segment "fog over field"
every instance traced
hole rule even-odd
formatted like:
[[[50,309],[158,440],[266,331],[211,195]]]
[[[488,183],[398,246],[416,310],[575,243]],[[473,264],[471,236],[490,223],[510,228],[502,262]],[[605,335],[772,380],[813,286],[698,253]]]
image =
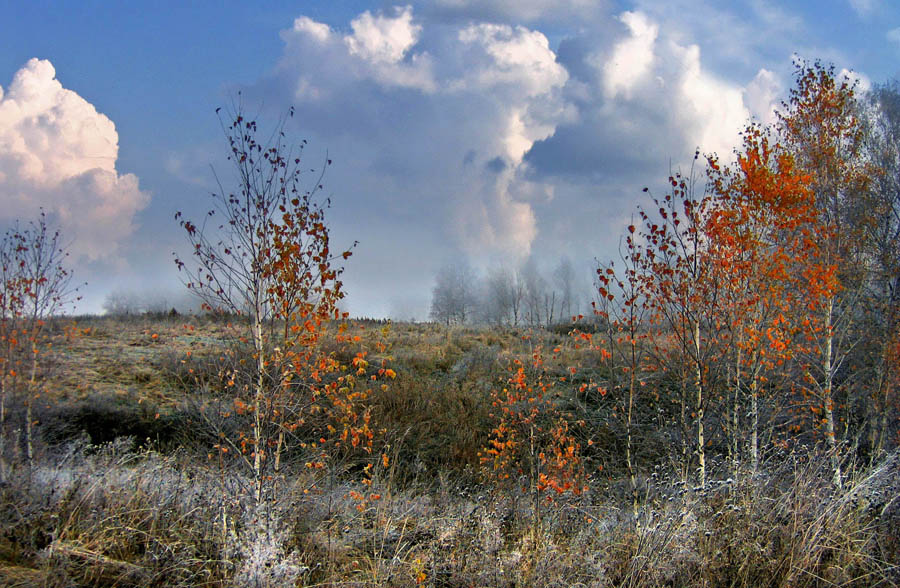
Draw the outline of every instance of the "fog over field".
[[[500,265],[516,267],[529,258],[548,276],[564,255],[583,278],[583,303],[595,259],[612,256],[645,186],[660,187],[672,169],[686,168],[696,148],[728,158],[750,118],[768,123],[791,83],[792,58],[823,59],[858,78],[862,89],[895,77],[900,49],[900,9],[888,0],[781,3],[762,1],[727,3],[672,1],[527,2],[438,0],[432,2],[268,3],[264,9],[201,3],[53,6],[10,4],[0,27],[0,222],[33,217],[42,206],[67,238],[78,278],[88,282],[79,311],[98,312],[110,291],[153,292],[154,298],[180,300],[181,286],[171,255],[187,245],[172,216],[179,209],[196,219],[209,207],[208,193],[216,188],[211,164],[227,187],[230,179],[216,107],[231,105],[239,91],[247,108],[268,123],[295,106],[287,131],[294,142],[309,141],[304,155],[311,168],[333,159],[323,183],[334,204],[329,216],[337,245],[361,244],[346,265],[347,308],[355,315],[426,319],[436,273],[451,260],[466,259],[480,275]]]

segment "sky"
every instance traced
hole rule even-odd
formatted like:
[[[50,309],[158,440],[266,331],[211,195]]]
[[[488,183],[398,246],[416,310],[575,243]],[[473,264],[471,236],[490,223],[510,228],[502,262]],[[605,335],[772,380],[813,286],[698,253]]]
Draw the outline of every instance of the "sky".
[[[565,256],[588,284],[596,261],[615,256],[621,234],[639,205],[648,203],[643,187],[659,193],[671,170],[687,170],[696,149],[728,158],[750,119],[770,123],[792,84],[794,59],[819,59],[853,75],[862,89],[900,77],[900,4],[894,0],[743,1],[675,0],[438,0],[403,3],[351,1],[237,3],[233,2],[6,2],[0,2],[0,227],[35,218],[42,207],[64,234],[77,281],[86,283],[77,312],[98,313],[110,292],[133,292],[174,303],[185,293],[172,254],[184,255],[187,241],[174,216],[203,219],[219,176],[227,187],[230,175],[217,107],[233,105],[239,92],[244,108],[266,127],[294,106],[286,131],[291,142],[309,141],[303,155],[313,169],[332,159],[324,180],[333,249],[360,242],[345,266],[346,309],[355,315],[426,320],[435,276],[442,266],[465,258],[477,270],[532,261],[547,274]]]

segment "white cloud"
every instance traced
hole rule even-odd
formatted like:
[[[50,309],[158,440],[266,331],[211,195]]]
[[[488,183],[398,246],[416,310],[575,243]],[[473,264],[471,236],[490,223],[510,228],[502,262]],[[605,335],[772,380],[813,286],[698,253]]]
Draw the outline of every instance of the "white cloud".
[[[547,38],[538,31],[532,31],[522,26],[512,27],[508,25],[478,24],[469,26],[458,33],[458,39],[463,45],[477,46],[482,50],[484,58],[480,60],[479,67],[473,68],[468,77],[469,81],[476,80],[476,84],[467,88],[485,90],[500,84],[514,85],[519,92],[524,91],[528,97],[546,94],[554,88],[562,85],[568,77],[566,71],[555,60],[555,54],[550,50]]]
[[[862,93],[868,92],[872,87],[871,79],[863,73],[849,70],[843,67],[838,73],[836,77],[837,80],[848,80],[851,84],[855,84],[857,92]]]
[[[762,68],[744,90],[744,101],[751,114],[759,121],[764,124],[774,124],[777,118],[775,112],[779,105],[782,87],[775,74],[767,69]]]
[[[76,255],[94,259],[115,257],[118,246],[134,231],[133,218],[149,201],[149,195],[139,189],[137,176],[117,173],[118,137],[114,123],[75,92],[65,89],[55,77],[55,70],[49,61],[32,59],[19,70],[5,93],[0,88],[0,202],[0,219],[33,218],[41,208],[61,224],[66,238],[74,240],[70,250]]]
[[[302,17],[283,36],[286,46],[276,79],[259,84],[262,90],[284,92],[282,99],[298,107],[295,116],[314,145],[325,144],[336,158],[339,177],[327,180],[337,199],[353,209],[346,222],[348,234],[362,242],[359,261],[374,272],[388,262],[410,285],[429,267],[425,259],[439,260],[464,250],[476,259],[492,256],[522,257],[533,250],[566,253],[565,244],[577,242],[587,256],[598,254],[597,243],[616,245],[619,221],[627,220],[642,187],[664,181],[672,166],[689,162],[696,147],[728,159],[752,113],[766,121],[780,90],[778,76],[758,66],[718,76],[712,67],[722,59],[718,42],[698,47],[694,30],[671,24],[654,13],[639,9],[590,21],[561,40],[556,51],[542,31],[519,25],[528,10],[542,11],[550,4],[494,1],[476,5],[465,0],[447,0],[440,5],[467,18],[435,12],[434,6],[358,16],[345,33]],[[490,16],[508,12],[508,23]],[[495,11],[478,19],[480,7]]]
[[[340,152],[333,139],[336,134],[352,155],[353,174],[380,191],[395,187],[388,197],[401,211],[420,210],[425,217],[424,222],[449,237],[457,247],[481,253],[486,250],[527,252],[537,232],[533,203],[549,198],[549,191],[527,179],[522,159],[535,142],[550,137],[559,123],[573,116],[561,93],[568,77],[542,33],[520,26],[477,23],[431,26],[419,24],[408,6],[389,15],[364,13],[351,22],[352,33],[343,36],[307,18],[297,19],[292,29],[282,34],[287,48],[278,69],[279,87],[290,87],[298,118],[321,128],[333,152]]]
[[[528,190],[529,186],[527,182],[518,182],[511,171],[501,174],[492,182],[488,179],[481,179],[482,185],[478,186],[479,193],[476,198],[462,198],[452,210],[453,234],[456,238],[460,247],[471,255],[476,256],[486,253],[495,253],[511,259],[527,257],[537,233],[536,218],[532,206],[524,200],[522,192]]]
[[[621,93],[628,99],[631,94],[631,90],[639,80],[648,75],[654,60],[654,46],[659,31],[658,26],[649,22],[644,14],[633,12],[626,12],[620,16],[620,20],[627,25],[631,35],[621,41],[616,45],[611,57],[602,65],[604,76],[605,93],[609,99]]]
[[[412,24],[412,8],[408,6],[402,9],[397,9],[395,17],[387,17],[383,15],[373,16],[368,10],[350,23],[354,34],[344,37],[351,54],[359,56],[374,63],[395,63],[401,60],[415,43],[421,30],[421,26]]]
[[[296,96],[302,99],[325,100],[332,95],[325,89],[354,80],[370,79],[389,87],[417,89],[426,92],[434,91],[431,57],[425,52],[413,52],[421,31],[422,26],[413,23],[412,9],[408,6],[402,9],[395,9],[393,16],[365,12],[351,22],[352,34],[339,35],[326,24],[317,22],[305,16],[295,19],[292,28],[281,35],[286,44],[285,55],[281,63],[281,69],[292,77]],[[309,68],[308,55],[316,55],[324,61]],[[305,71],[295,71],[298,64],[304,64]]]
[[[733,81],[740,81],[755,74],[764,63],[772,68],[774,64],[789,63],[787,56],[793,51],[804,53],[809,50],[822,57],[817,48],[807,46],[810,23],[805,20],[805,11],[796,3],[773,0],[745,0],[741,2],[723,2],[715,0],[634,0],[632,11],[644,13],[652,22],[660,24],[665,30],[660,33],[683,46],[698,43],[703,47],[704,66]]]
[[[320,43],[324,43],[328,41],[331,36],[331,31],[327,24],[317,22],[305,16],[296,18],[293,25],[293,31],[298,33],[307,35]]]
[[[728,156],[739,139],[738,133],[748,120],[750,113],[744,102],[744,89],[711,73],[702,63],[700,48],[693,44],[683,44],[678,30],[664,30],[643,12],[625,12],[619,18],[628,28],[626,36],[612,42],[610,50],[590,38],[585,41],[586,47],[564,65],[571,71],[584,71],[581,78],[566,86],[574,92],[565,94],[580,106],[576,124],[558,129],[556,135],[530,155],[539,170],[552,173],[554,168],[570,174],[592,177],[603,170],[621,176],[632,170],[645,170],[673,158],[677,161],[693,153],[695,148]]]
[[[700,58],[700,49],[695,44],[685,48],[674,45],[671,53],[680,57],[680,70],[675,74],[680,79],[679,88],[680,92],[678,108],[682,119],[685,123],[684,132],[688,139],[694,138],[701,150],[705,152],[715,152],[724,157],[731,153],[739,139],[738,134],[749,118],[749,112],[743,102],[743,89],[718,79],[702,69]]]
[[[466,62],[477,66],[466,68],[462,78],[450,81],[447,86],[455,93],[477,93],[490,92],[501,97],[506,108],[498,114],[502,132],[498,137],[502,154],[515,165],[519,164],[534,142],[551,136],[557,123],[567,118],[565,105],[559,99],[558,93],[569,77],[564,68],[558,64],[546,38],[542,33],[519,26],[481,24],[468,27],[458,32],[458,40],[466,48]]]

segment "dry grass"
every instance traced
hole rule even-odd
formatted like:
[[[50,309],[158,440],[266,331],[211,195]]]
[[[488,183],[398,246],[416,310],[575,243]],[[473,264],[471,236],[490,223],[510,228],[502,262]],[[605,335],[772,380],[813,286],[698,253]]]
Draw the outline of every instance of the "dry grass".
[[[482,478],[477,455],[490,431],[490,390],[504,378],[506,361],[527,355],[537,343],[550,350],[565,341],[560,335],[421,325],[392,325],[386,353],[399,375],[388,393],[375,398],[373,409],[389,464],[373,471],[371,487],[361,487],[353,461],[319,476],[301,467],[304,455],[292,455],[272,501],[257,510],[247,498],[251,483],[233,463],[207,458],[215,433],[228,423],[217,422],[216,349],[228,334],[224,324],[195,319],[151,320],[84,319],[75,338],[59,330],[51,390],[38,414],[43,441],[31,470],[14,450],[9,452],[11,474],[0,488],[0,586],[764,586],[894,586],[900,584],[900,454],[891,454],[875,465],[853,468],[841,491],[831,486],[826,457],[805,449],[773,456],[758,475],[730,479],[723,469],[705,489],[682,484],[660,448],[665,435],[647,436],[639,457],[644,465],[639,516],[634,518],[621,473],[621,434],[608,408],[592,405],[561,383],[559,404],[567,410],[590,410],[593,418],[579,433],[593,440],[588,491],[579,497],[562,496],[543,505],[537,525],[523,479],[501,487]],[[566,347],[546,363],[562,375],[581,352]],[[351,497],[351,491],[381,496],[363,503]]]
[[[362,507],[348,495],[358,484],[297,477],[286,481],[278,498],[265,512],[252,511],[239,498],[247,481],[198,461],[131,449],[128,442],[104,446],[74,445],[36,468],[29,478],[24,472],[0,492],[4,531],[0,577],[9,585],[149,586],[285,586],[419,586],[893,586],[899,581],[900,457],[895,456],[875,467],[860,471],[842,492],[820,482],[824,461],[795,455],[769,477],[711,484],[705,492],[666,482],[653,485],[637,521],[626,514],[629,505],[606,496],[602,484],[594,484],[587,496],[545,504],[540,527],[535,527],[527,497],[514,490],[499,493],[484,485],[465,489],[446,481],[430,486],[397,488],[390,469],[378,472],[370,489],[383,497]]]

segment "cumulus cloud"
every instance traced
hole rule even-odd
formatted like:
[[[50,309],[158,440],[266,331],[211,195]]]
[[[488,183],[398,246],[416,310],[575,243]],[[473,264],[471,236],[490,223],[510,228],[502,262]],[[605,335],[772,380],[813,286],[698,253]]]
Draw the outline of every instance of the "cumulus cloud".
[[[408,6],[402,9],[397,9],[395,17],[388,17],[381,15],[373,16],[368,10],[351,22],[353,34],[345,37],[345,41],[351,54],[360,56],[365,59],[375,63],[395,63],[401,60],[416,42],[422,26],[413,24],[412,19],[412,9]]]
[[[0,203],[0,218],[7,221],[18,218],[27,219],[35,217],[41,207],[60,224],[67,238],[72,240],[71,253],[93,260],[114,257],[119,246],[134,230],[133,220],[136,213],[147,205],[150,196],[140,190],[137,176],[117,173],[118,136],[113,122],[75,92],[64,88],[55,77],[55,69],[48,60],[31,59],[16,74],[5,92],[0,87]]]
[[[842,68],[837,75],[838,80],[847,79],[851,84],[855,84],[858,92],[865,93],[871,90],[872,86],[872,82],[870,78],[863,73],[850,70],[846,68]]]
[[[818,53],[819,48],[804,45],[809,37],[809,25],[802,10],[794,3],[769,0],[748,0],[738,3],[713,0],[633,0],[630,10],[644,14],[650,21],[662,24],[661,34],[683,46],[702,42],[703,60],[705,66],[741,84],[753,77],[761,64],[767,64],[771,68],[778,63],[789,65],[789,55],[794,51]]]
[[[739,140],[738,134],[749,118],[749,112],[743,103],[743,89],[720,79],[703,70],[700,59],[700,49],[696,44],[683,48],[673,43],[671,50],[678,62],[680,71],[675,75],[679,78],[677,104],[679,118],[684,124],[684,133],[690,142],[692,138],[703,151],[716,152],[722,155],[730,153]]]
[[[635,11],[618,16],[624,30],[604,44],[588,37],[574,38],[560,46],[560,61],[572,76],[564,89],[565,98],[577,107],[577,115],[572,122],[563,122],[547,140],[537,141],[525,158],[537,176],[560,176],[577,183],[608,182],[613,175],[619,181],[629,181],[637,188],[650,182],[650,174],[665,174],[667,162],[688,160],[695,148],[727,157],[739,140],[738,134],[750,117],[747,98],[749,87],[758,107],[774,87],[767,87],[764,82],[775,83],[762,72],[746,87],[720,78],[704,67],[700,47],[684,43],[677,31],[664,30],[648,15]]]
[[[480,64],[476,68],[466,68],[461,78],[448,80],[447,87],[462,100],[467,95],[489,93],[502,97],[502,107],[497,114],[503,131],[499,138],[499,148],[511,162],[517,165],[534,142],[551,135],[557,122],[565,118],[565,109],[555,94],[566,82],[568,74],[556,61],[546,38],[542,33],[519,26],[514,28],[507,25],[477,24],[459,31],[457,38],[464,47],[467,62]]]
[[[776,123],[776,110],[779,105],[782,92],[782,86],[776,75],[767,69],[761,69],[753,80],[747,86],[744,91],[744,100],[752,115],[763,124],[770,125]]]
[[[531,97],[547,94],[566,81],[567,75],[564,69],[555,62],[555,54],[550,50],[548,40],[542,33],[518,26],[487,24],[473,24],[459,31],[457,38],[462,44],[472,48],[479,53],[479,66],[467,72],[466,81],[475,82],[466,85],[466,89],[485,90],[498,86],[511,86]]]
[[[431,59],[427,52],[414,50],[422,28],[414,22],[411,8],[394,9],[393,15],[363,13],[351,22],[352,34],[341,34],[332,30],[327,24],[317,22],[305,16],[295,19],[292,28],[281,35],[286,44],[285,54],[279,69],[289,82],[293,83],[296,96],[305,100],[326,100],[332,97],[334,92],[354,82],[370,80],[386,87],[415,89],[427,92],[433,91],[435,85],[431,68]],[[322,60],[317,67],[310,67],[309,55],[313,55]]]
[[[615,246],[618,222],[626,222],[642,187],[665,179],[671,165],[690,161],[696,147],[728,159],[751,115],[768,121],[781,86],[771,70],[747,70],[738,81],[715,74],[689,31],[665,23],[652,13],[641,9],[600,16],[597,2],[589,10],[573,0],[563,10],[592,14],[560,40],[557,49],[537,26],[522,26],[532,16],[544,22],[550,2],[446,1],[359,15],[343,30],[301,16],[282,35],[286,47],[274,75],[254,87],[271,104],[274,93],[293,106],[304,136],[328,147],[338,163],[327,183],[342,204],[348,234],[364,243],[354,261],[359,283],[382,283],[373,272],[387,263],[409,267],[392,274],[392,280],[413,284],[437,268],[428,266],[463,250],[478,260],[492,257],[521,258],[534,251],[560,256],[574,240],[590,256],[600,254],[596,243]]]
[[[367,184],[378,190],[388,186],[403,186],[386,196],[400,209],[419,211],[460,247],[476,251],[493,250],[527,252],[537,230],[532,204],[552,197],[551,191],[527,178],[523,158],[536,141],[550,137],[558,124],[573,114],[560,93],[568,78],[543,33],[521,26],[486,23],[435,24],[419,22],[410,6],[378,14],[365,12],[353,20],[347,34],[305,17],[297,18],[291,30],[282,33],[286,46],[274,86],[285,89],[306,129],[318,130],[334,152],[352,150],[353,175],[371,179]]]
[[[611,57],[602,64],[605,92],[608,99],[621,93],[627,98],[631,96],[631,90],[640,79],[646,76],[649,72],[654,60],[654,47],[659,31],[658,26],[649,22],[646,16],[640,13],[626,12],[619,19],[629,27],[630,35],[616,45]]]

